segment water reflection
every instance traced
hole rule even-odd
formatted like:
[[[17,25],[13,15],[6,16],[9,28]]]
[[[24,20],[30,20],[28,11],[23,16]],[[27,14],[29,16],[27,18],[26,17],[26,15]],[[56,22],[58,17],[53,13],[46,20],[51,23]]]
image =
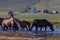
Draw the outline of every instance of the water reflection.
[[[47,27],[47,29],[46,33],[44,27],[41,32],[39,27],[38,30],[38,32],[35,32],[35,28],[32,29],[32,31],[27,31],[25,28],[24,31],[21,31],[20,29],[17,31],[10,30],[4,31],[0,28],[0,33],[7,32],[14,32],[27,34],[34,36],[51,36],[56,35],[60,35],[60,28],[53,28],[56,29],[52,32],[49,27],[48,29]]]

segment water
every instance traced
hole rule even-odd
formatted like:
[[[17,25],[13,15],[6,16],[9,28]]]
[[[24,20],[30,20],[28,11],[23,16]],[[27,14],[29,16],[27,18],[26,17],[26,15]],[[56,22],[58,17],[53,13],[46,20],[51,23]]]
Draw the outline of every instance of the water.
[[[35,29],[37,28],[33,28],[32,31],[27,31],[25,28],[24,31],[20,31],[22,30],[20,29],[17,31],[13,31],[12,29],[10,30],[8,29],[7,31],[3,31],[0,27],[0,33],[7,32],[13,32],[22,33],[29,34],[35,36],[40,36],[51,35],[60,35],[60,28],[54,28],[54,32],[53,30],[52,32],[48,26],[46,33],[45,30],[45,28],[41,29],[43,30],[41,32],[39,27],[38,30],[38,32],[35,32]]]

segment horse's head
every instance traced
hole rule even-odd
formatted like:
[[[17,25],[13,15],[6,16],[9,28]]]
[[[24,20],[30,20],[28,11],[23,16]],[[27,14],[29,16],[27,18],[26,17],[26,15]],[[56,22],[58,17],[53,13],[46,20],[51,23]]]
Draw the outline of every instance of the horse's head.
[[[45,19],[42,20],[46,22],[49,27],[50,25],[50,29],[53,31],[54,31],[53,24]]]
[[[53,24],[51,24],[49,25],[51,30],[54,31],[54,29]]]

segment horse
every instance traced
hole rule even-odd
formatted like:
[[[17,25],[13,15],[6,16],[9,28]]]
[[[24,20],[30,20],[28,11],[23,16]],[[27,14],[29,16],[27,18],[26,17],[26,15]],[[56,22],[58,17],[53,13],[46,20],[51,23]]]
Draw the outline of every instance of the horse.
[[[0,18],[0,26],[2,26],[2,23],[4,19],[9,19],[7,18]]]
[[[30,32],[35,25],[36,29],[37,32],[39,26],[41,28],[40,31],[42,30],[42,27],[45,27],[45,31],[46,31],[46,28],[49,27],[50,27],[51,31],[54,31],[53,24],[45,19],[37,19],[33,20],[30,27]]]
[[[26,28],[27,30],[27,32],[30,28],[30,22],[23,20],[20,24],[20,25],[22,29]]]
[[[16,20],[14,20],[14,24],[13,29],[18,31],[18,30],[20,26],[19,22],[15,19],[17,18],[13,18]]]
[[[19,22],[20,26],[20,27],[23,31],[25,28],[28,30],[30,29],[30,22],[26,21],[25,20],[21,21],[18,19],[14,19]]]
[[[0,18],[0,26],[2,26],[2,22],[4,18]]]
[[[2,22],[2,28],[3,30],[7,30],[9,26],[11,28],[12,26],[15,31],[16,27],[18,28],[17,22],[14,18],[13,16],[12,16],[8,18],[4,18]],[[17,30],[18,30],[18,29],[17,28]]]

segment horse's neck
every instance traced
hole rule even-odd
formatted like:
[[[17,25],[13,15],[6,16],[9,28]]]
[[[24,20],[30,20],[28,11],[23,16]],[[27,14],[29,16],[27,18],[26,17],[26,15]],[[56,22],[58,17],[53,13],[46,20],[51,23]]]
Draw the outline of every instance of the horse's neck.
[[[10,20],[13,20],[15,18],[10,18]]]
[[[11,16],[10,15],[9,19],[11,18],[15,18]]]

